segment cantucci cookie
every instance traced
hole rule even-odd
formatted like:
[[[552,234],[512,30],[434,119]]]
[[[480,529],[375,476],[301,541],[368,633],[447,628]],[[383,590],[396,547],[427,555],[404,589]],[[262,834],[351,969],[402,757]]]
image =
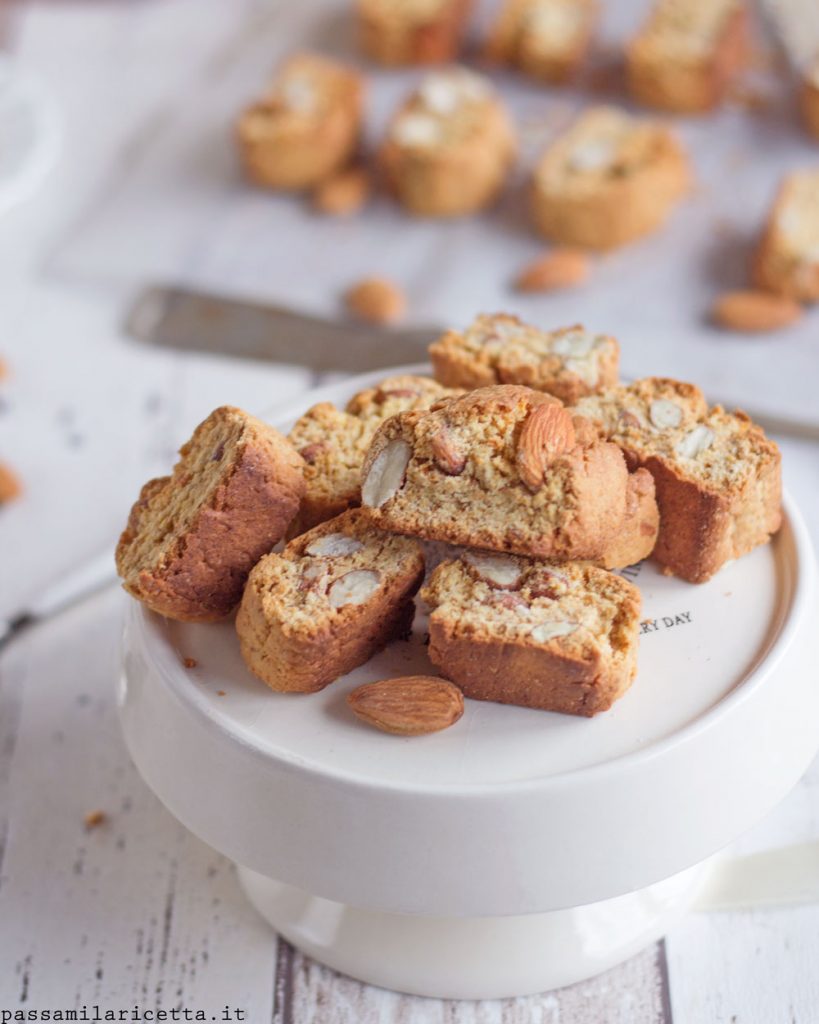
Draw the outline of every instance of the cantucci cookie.
[[[490,60],[515,67],[534,78],[554,83],[564,82],[574,74],[587,52],[598,14],[597,0],[504,0],[487,39],[485,50]]]
[[[812,136],[819,138],[819,58],[812,63],[802,81],[800,97],[800,107],[805,127]]]
[[[604,435],[621,447],[631,468],[644,467],[653,475],[660,515],[660,531],[653,554],[665,571],[692,582],[706,582],[727,562],[768,541],[781,525],[781,462],[778,447],[742,412],[729,413],[718,406],[709,409],[702,393],[695,386],[662,378],[648,378],[599,396],[581,399],[575,410],[598,422]]]
[[[363,81],[358,73],[334,61],[311,54],[299,54],[289,59],[279,71],[273,84],[265,96],[242,113],[237,123],[236,134],[241,158],[248,177],[257,184],[274,189],[298,190],[312,187],[323,181],[349,161],[357,148],[361,129],[363,96]]]
[[[658,0],[644,26],[627,48],[627,76],[632,96],[642,104],[674,112],[699,112],[712,109],[723,99],[728,85],[745,63],[748,51],[748,18],[743,0]]]
[[[297,421],[289,435],[290,440],[306,462],[304,473],[306,492],[289,532],[292,537],[360,503],[360,481],[363,462],[375,432],[384,420],[398,413],[429,406],[445,397],[460,393],[444,387],[427,377],[402,375],[386,379],[377,386],[360,392],[353,397],[343,411],[326,402],[315,405]]]
[[[305,487],[302,475],[303,461],[286,438],[273,428],[237,408],[223,407],[212,412],[180,450],[181,457],[170,476],[153,480],[144,486],[116,549],[116,564],[126,590],[156,612],[181,621],[214,621],[226,616],[238,605],[247,576],[255,563],[281,539],[296,512]]]
[[[481,209],[493,201],[502,188],[516,151],[514,130],[505,108],[487,79],[462,67],[429,74],[392,119],[380,151],[380,163],[390,190],[407,210],[417,215],[442,217],[462,215]]]
[[[616,540],[626,529],[639,530],[629,495],[629,477],[623,457],[617,446],[599,440],[590,422],[571,415],[554,397],[520,386],[507,385],[480,389],[427,410],[401,414],[386,421],[375,435],[362,472],[362,504],[368,508],[375,526],[455,544],[548,557],[605,561]],[[645,535],[641,557],[649,552],[654,539]]]
[[[614,338],[585,331],[580,325],[547,332],[525,324],[516,317],[504,314],[481,315],[463,332],[450,330],[430,346],[429,353],[437,380],[451,387],[474,388],[501,383],[521,384],[552,394],[570,405],[586,394],[616,385],[618,381],[619,345]]]
[[[362,48],[368,56],[384,65],[404,65],[442,63],[451,61],[457,57],[472,4],[470,0],[357,0],[357,10],[359,37]]]
[[[636,673],[641,600],[638,588],[621,577],[586,564],[533,561],[472,551],[459,559],[446,561],[437,567],[420,595],[431,606],[429,657],[441,673],[459,686],[467,697],[589,717],[608,709],[629,687]]]
[[[413,597],[423,579],[424,561],[419,543],[372,528],[363,512],[353,509],[291,541],[282,552],[264,556],[250,574],[236,621],[242,655],[249,669],[273,689],[282,692],[315,692],[368,660],[391,641],[409,633],[414,613]]]
[[[654,231],[661,226],[689,187],[690,175],[686,154],[674,135],[663,125],[633,117],[623,111],[609,107],[596,107],[585,112],[545,153],[535,169],[532,187],[532,208],[534,223],[541,233],[556,242],[604,250],[624,244]]]
[[[754,259],[754,281],[757,286],[803,302],[819,301],[819,170],[806,170],[789,174],[782,183],[770,213]]]

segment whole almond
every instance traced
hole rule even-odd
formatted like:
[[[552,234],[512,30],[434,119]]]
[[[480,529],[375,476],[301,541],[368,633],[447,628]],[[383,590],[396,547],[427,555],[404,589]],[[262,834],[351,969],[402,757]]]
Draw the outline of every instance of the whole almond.
[[[18,478],[12,469],[5,464],[0,463],[0,505],[13,500],[20,496],[22,492],[22,486]]]
[[[463,452],[459,450],[451,433],[447,428],[443,427],[430,437],[430,445],[435,463],[446,475],[455,476],[462,474],[466,464],[466,458]]]
[[[576,286],[585,281],[590,273],[590,264],[588,256],[581,250],[569,248],[557,248],[529,264],[521,271],[514,283],[516,290],[524,292],[543,292]]]
[[[800,318],[803,311],[801,306],[792,299],[759,290],[728,292],[719,298],[712,311],[713,320],[720,326],[732,330],[746,332],[759,332],[772,331],[790,325]]]
[[[404,294],[397,286],[382,278],[369,278],[361,281],[352,287],[345,295],[345,300],[348,310],[359,319],[374,323],[387,323],[399,319],[405,311],[406,301]]]
[[[428,734],[448,728],[461,718],[464,708],[463,695],[457,686],[440,678],[427,676],[411,676],[364,684],[353,690],[346,698],[350,708],[361,720],[385,732],[404,736]]]
[[[361,209],[368,199],[371,187],[370,178],[365,169],[360,167],[351,167],[337,173],[318,185],[313,194],[313,206],[319,212],[336,216],[350,215]]]
[[[526,487],[532,491],[538,490],[543,483],[545,469],[552,460],[575,446],[576,436],[572,416],[568,410],[556,403],[537,404],[525,421],[519,437],[516,458],[517,467],[522,480]]]

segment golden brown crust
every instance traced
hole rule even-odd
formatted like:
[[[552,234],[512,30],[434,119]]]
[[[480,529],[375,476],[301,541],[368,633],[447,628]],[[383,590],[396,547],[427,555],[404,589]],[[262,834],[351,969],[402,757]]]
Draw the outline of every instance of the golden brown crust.
[[[591,334],[579,325],[548,332],[535,329],[509,314],[481,315],[464,331],[450,330],[428,348],[436,380],[450,387],[477,388],[501,384],[521,384],[553,395],[568,404],[574,404],[583,396],[617,385],[619,365],[619,345],[613,337]]]
[[[627,79],[631,95],[639,103],[657,109],[681,113],[699,113],[711,110],[723,100],[728,85],[745,63],[749,50],[749,22],[747,10],[738,4],[727,12],[710,46],[702,52],[678,54],[664,47],[661,40],[653,35],[651,17],[641,33],[632,40],[627,49],[626,58]],[[668,0],[661,0],[657,7],[669,6]],[[694,0],[694,6],[703,6],[703,0]],[[673,0],[682,9],[686,4]]]
[[[457,684],[467,697],[589,717],[610,707],[627,689],[635,676],[641,599],[635,585],[593,566],[522,562],[523,579],[503,591],[466,577],[474,572],[462,562],[445,562],[435,570],[421,596],[431,605],[429,657],[443,675]],[[540,638],[539,628],[553,631]]]
[[[561,406],[554,398],[524,387],[506,385],[478,390],[428,411],[395,416],[382,425],[373,440],[362,470],[362,496],[374,523],[385,528],[447,542],[543,557],[602,560],[623,525],[627,509],[628,472],[618,447],[597,440],[592,431],[564,433],[565,447],[556,447],[527,428],[541,402]],[[540,475],[532,473],[533,460],[539,460]]]
[[[424,560],[418,543],[374,530],[361,510],[351,510],[291,541],[281,554],[272,554],[262,559],[250,574],[236,621],[243,658],[251,671],[278,692],[314,692],[367,661],[393,639],[408,635],[414,615],[413,597],[423,578]],[[332,605],[333,586],[354,573],[379,575],[361,602]],[[362,547],[334,555],[313,555],[306,550],[319,539],[338,535],[358,541]]]
[[[655,549],[659,533],[660,519],[653,476],[645,469],[639,468],[629,475],[626,516],[621,530],[613,540],[601,559],[602,567],[609,569],[633,565],[652,555]]]
[[[661,226],[690,185],[690,172],[687,157],[680,143],[670,131],[661,125],[642,122],[610,108],[594,108],[583,115],[569,132],[548,149],[535,170],[531,192],[532,217],[541,234],[557,243],[604,250],[622,245],[651,233]],[[589,152],[596,158],[604,147],[610,150],[610,158],[584,167]]]
[[[472,0],[442,0],[427,13],[420,8],[417,14],[412,11],[412,4],[406,4],[403,14],[399,5],[390,4],[382,0],[358,0],[357,7],[359,40],[362,50],[372,59],[386,66],[421,65],[448,63],[457,58],[466,24],[472,7]]]
[[[358,144],[361,127],[364,88],[362,76],[343,65],[311,54],[299,54],[289,59],[281,69],[268,95],[246,109],[237,120],[235,135],[241,159],[248,178],[256,184],[273,189],[300,190],[314,187],[338,171],[351,159]]]
[[[181,457],[171,476],[149,481],[143,488],[117,545],[116,561],[125,589],[157,613],[182,621],[216,621],[228,615],[239,602],[247,575],[257,560],[282,538],[304,491],[300,459],[287,440],[274,429],[239,410],[222,407],[207,417],[180,451]],[[226,432],[229,426],[240,433],[213,482],[198,488],[195,461],[201,459],[203,446],[212,445],[205,455],[217,462],[224,457]]]

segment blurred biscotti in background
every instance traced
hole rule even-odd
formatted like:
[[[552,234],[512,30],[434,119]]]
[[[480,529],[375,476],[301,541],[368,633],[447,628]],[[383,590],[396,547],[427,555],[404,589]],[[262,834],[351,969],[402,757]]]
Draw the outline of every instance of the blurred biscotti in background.
[[[626,64],[629,89],[637,103],[663,110],[682,113],[699,113],[711,110],[722,101],[730,84],[745,63],[749,52],[748,31],[748,13],[743,0],[657,0],[643,28],[627,47]]]
[[[758,287],[801,302],[816,302],[819,298],[819,170],[802,170],[791,174],[781,183],[755,254],[753,269],[754,282]]]
[[[534,224],[543,235],[558,243],[604,250],[619,246],[657,230],[666,220],[678,202],[689,191],[691,178],[687,154],[674,134],[661,123],[634,117],[614,107],[596,107],[587,110],[545,152],[534,170],[531,201]]]
[[[360,45],[365,55],[383,65],[392,66],[448,63],[458,58],[467,22],[472,6],[472,0],[355,0]]]
[[[485,43],[485,56],[492,62],[516,68],[532,78],[550,83],[563,83],[574,76],[587,54],[599,12],[597,0],[503,0]]]
[[[464,215],[484,208],[496,198],[503,187],[517,148],[512,122],[503,103],[488,79],[465,68],[457,67],[428,75],[392,118],[379,153],[379,161],[388,189],[409,212],[422,216],[445,217]]]
[[[364,84],[360,74],[340,63],[314,54],[304,53],[292,56],[283,64],[266,94],[242,113],[235,128],[240,155],[246,174],[254,183],[274,189],[301,190],[315,186],[349,163],[358,147],[361,130]]]

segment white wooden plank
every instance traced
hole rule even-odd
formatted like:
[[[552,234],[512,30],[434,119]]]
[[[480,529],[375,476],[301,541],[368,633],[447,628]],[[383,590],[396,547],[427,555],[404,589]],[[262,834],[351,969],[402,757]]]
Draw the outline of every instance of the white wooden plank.
[[[129,761],[120,733],[115,708],[118,632],[123,597],[109,592],[21,639],[2,661],[25,673],[25,696],[10,777],[9,824],[0,893],[0,1007],[38,1009],[96,1003],[111,1008],[184,1006],[218,1014],[225,1004],[242,1007],[252,1021],[271,1019],[276,938],[241,896],[232,865],[182,828],[147,790]],[[108,822],[90,831],[84,827],[84,815],[95,808],[107,812]]]
[[[553,992],[531,997],[494,1001],[465,1002],[427,999],[398,994],[362,984],[323,967],[296,951],[289,955],[292,965],[291,987],[278,1001],[274,1024],[472,1024],[669,1024],[667,993],[665,989],[661,945],[656,945],[596,979]]]

